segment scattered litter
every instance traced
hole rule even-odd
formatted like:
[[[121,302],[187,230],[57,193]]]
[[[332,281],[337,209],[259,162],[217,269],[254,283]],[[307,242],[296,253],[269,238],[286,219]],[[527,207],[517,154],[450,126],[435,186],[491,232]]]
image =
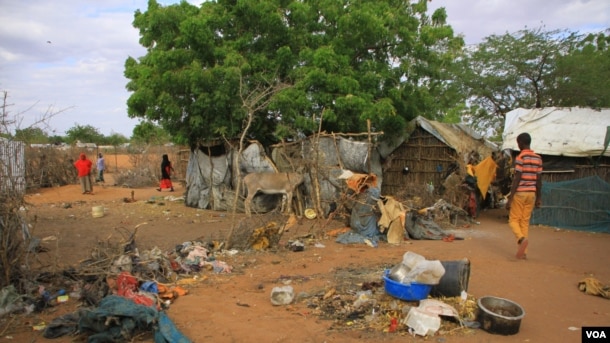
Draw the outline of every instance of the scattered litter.
[[[294,252],[299,252],[304,251],[304,245],[301,241],[297,240],[296,241],[290,242],[289,245],[289,249]]]
[[[407,316],[402,322],[414,331],[415,334],[423,336],[432,335],[440,328],[441,322],[441,316],[445,316],[459,318],[458,311],[453,307],[438,300],[432,299],[425,299],[420,301],[420,306],[411,308]]]
[[[593,295],[597,295],[610,300],[610,286],[602,284],[599,280],[589,277],[582,280],[578,283],[579,290],[586,294]]]
[[[372,292],[371,290],[367,290],[365,291],[361,291],[356,294],[356,299],[353,304],[354,309],[358,309],[362,306],[372,304],[370,305],[375,305],[376,301],[372,296]]]
[[[304,213],[306,218],[311,220],[316,218],[317,216],[317,215],[314,209],[309,208],[304,211]]]
[[[288,305],[293,301],[294,297],[294,290],[292,286],[282,286],[280,287],[274,287],[271,292],[271,303],[276,306],[283,305]]]
[[[163,197],[165,198],[163,199],[171,202],[183,202],[185,201],[185,197],[183,196],[178,196],[180,197],[170,195],[170,196]]]
[[[32,326],[32,329],[35,331],[41,331],[45,329],[47,325],[46,324],[45,322],[39,322],[41,323]]]
[[[441,318],[437,315],[428,313],[418,308],[414,307],[409,310],[407,317],[403,319],[402,323],[412,329],[413,333],[421,336],[425,336],[432,335],[437,332],[440,327],[441,323]]]
[[[403,255],[403,260],[392,268],[388,276],[392,279],[401,283],[407,284],[412,282],[416,282],[424,284],[433,285],[438,284],[440,280],[445,273],[445,269],[440,261],[436,260],[431,261],[427,260],[419,254],[408,251]]]

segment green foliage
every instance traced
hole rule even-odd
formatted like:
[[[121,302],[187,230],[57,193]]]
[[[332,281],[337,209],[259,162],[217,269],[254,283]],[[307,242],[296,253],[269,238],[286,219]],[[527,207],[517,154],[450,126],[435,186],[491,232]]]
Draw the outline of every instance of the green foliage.
[[[125,143],[129,142],[129,139],[123,135],[118,133],[112,133],[108,136],[105,136],[99,144],[118,146]]]
[[[610,38],[603,33],[591,34],[584,36],[562,30],[544,31],[540,28],[532,30],[525,30],[499,36],[493,35],[486,38],[484,42],[472,50],[466,51],[453,66],[454,81],[458,88],[447,88],[447,90],[457,89],[465,97],[468,107],[464,109],[456,107],[447,111],[448,115],[457,110],[467,114],[463,119],[471,123],[481,131],[489,132],[490,127],[495,129],[495,135],[500,134],[504,116],[507,112],[520,107],[526,108],[558,106],[610,107]]]
[[[64,143],[66,143],[66,141],[65,137],[56,135],[55,135],[48,137],[48,143],[52,144],[57,145]]]
[[[447,90],[451,85],[445,72],[463,45],[462,39],[453,37],[453,30],[447,25],[445,9],[438,9],[430,19],[426,14],[427,0],[411,2],[389,0],[333,1],[266,0],[205,2],[198,8],[184,1],[176,5],[162,6],[154,0],[150,0],[146,12],[136,11],[133,24],[140,32],[140,42],[147,50],[147,54],[137,59],[130,57],[125,63],[125,76],[130,80],[126,87],[132,93],[127,103],[129,116],[159,123],[173,137],[193,145],[199,141],[220,136],[235,137],[243,130],[245,119],[251,108],[255,111],[250,136],[266,143],[317,131],[321,120],[322,130],[348,132],[366,130],[367,119],[377,131],[400,132],[407,121],[418,115],[436,116],[442,113],[442,105],[454,105],[459,98]],[[261,89],[276,85],[290,85],[259,99]]]
[[[133,133],[131,138],[134,143],[138,143],[158,145],[170,142],[170,137],[166,131],[161,127],[149,121],[143,121],[134,126]]]
[[[27,144],[45,144],[49,143],[49,138],[47,133],[40,128],[34,127],[30,127],[23,129],[16,129],[15,131],[14,140],[21,141]]]
[[[610,108],[610,36],[599,33],[584,36],[570,53],[561,56],[558,60],[555,78],[556,83],[551,92],[552,99],[556,99],[556,106],[578,106],[598,108]]]
[[[78,141],[85,143],[91,143],[102,144],[105,142],[105,138],[97,129],[90,125],[81,125],[77,124],[71,128],[66,131],[66,142],[70,144],[76,143]]]

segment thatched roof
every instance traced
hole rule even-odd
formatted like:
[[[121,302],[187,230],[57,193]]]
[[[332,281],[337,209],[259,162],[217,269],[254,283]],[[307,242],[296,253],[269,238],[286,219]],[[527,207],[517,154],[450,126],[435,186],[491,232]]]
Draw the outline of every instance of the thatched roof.
[[[478,152],[480,156],[489,156],[493,152],[498,150],[497,146],[472,130],[464,124],[453,124],[443,123],[427,119],[421,116],[419,116],[412,120],[405,133],[398,139],[390,141],[385,141],[380,144],[378,150],[380,154],[384,158],[390,154],[404,142],[407,141],[415,129],[419,127],[431,134],[449,147],[453,149],[460,155],[468,154],[473,151]]]

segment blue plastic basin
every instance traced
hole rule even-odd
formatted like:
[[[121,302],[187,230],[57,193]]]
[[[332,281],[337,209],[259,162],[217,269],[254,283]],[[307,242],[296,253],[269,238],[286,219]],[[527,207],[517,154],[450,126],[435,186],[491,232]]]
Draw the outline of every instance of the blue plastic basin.
[[[390,295],[399,299],[407,301],[418,301],[427,298],[432,288],[432,285],[424,284],[413,282],[409,284],[404,284],[393,280],[388,277],[389,269],[386,269],[384,273],[383,277],[385,285],[385,291]]]

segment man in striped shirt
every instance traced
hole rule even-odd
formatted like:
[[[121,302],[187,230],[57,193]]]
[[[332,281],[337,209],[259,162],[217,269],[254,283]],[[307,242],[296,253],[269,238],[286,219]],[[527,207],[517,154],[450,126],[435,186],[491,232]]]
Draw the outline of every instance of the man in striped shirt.
[[[509,211],[509,225],[517,239],[518,249],[516,256],[519,259],[526,259],[526,255],[528,243],[528,234],[530,218],[534,207],[540,207],[541,203],[541,184],[542,160],[540,156],[530,149],[531,137],[528,133],[521,133],[517,138],[517,142],[520,152],[515,161],[515,173],[510,194],[505,208]]]

